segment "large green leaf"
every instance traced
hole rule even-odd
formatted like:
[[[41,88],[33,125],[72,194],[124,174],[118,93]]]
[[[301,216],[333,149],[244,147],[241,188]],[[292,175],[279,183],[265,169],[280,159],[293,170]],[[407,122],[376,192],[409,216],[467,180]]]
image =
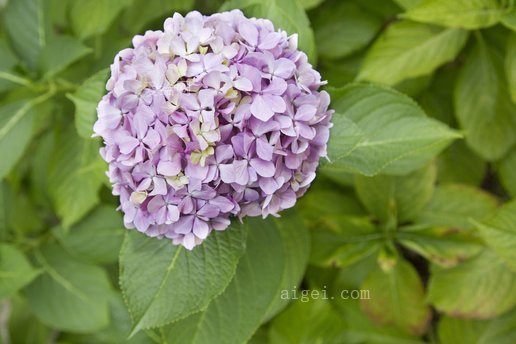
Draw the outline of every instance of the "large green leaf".
[[[304,272],[309,252],[309,235],[298,219],[295,212],[283,213],[280,220],[270,218],[266,220],[256,219],[248,219],[250,228],[248,237],[246,253],[241,258],[234,278],[223,294],[211,302],[207,309],[171,325],[164,329],[164,333],[169,343],[212,343],[215,337],[220,343],[242,343],[247,341],[263,321],[267,320],[290,300],[281,299],[281,292],[286,289],[291,290],[297,286]]]
[[[421,334],[425,332],[427,326],[431,316],[430,308],[425,303],[423,285],[415,269],[407,262],[402,259],[398,259],[394,266],[386,270],[379,268],[372,270],[362,285],[361,290],[370,290],[370,298],[361,300],[361,305],[364,312],[375,322],[381,324],[390,324],[395,326],[409,334]]]
[[[445,344],[513,344],[516,340],[516,330],[514,326],[516,322],[516,309],[499,317],[493,319],[481,321],[482,320],[470,320],[458,319],[445,316],[440,319],[438,326],[438,332],[440,343]]]
[[[431,73],[440,66],[455,58],[466,42],[468,35],[467,31],[461,29],[440,27],[408,21],[399,21],[389,26],[369,49],[357,79],[393,85],[405,79],[417,77]]]
[[[503,15],[509,12],[513,4],[512,0],[424,0],[404,14],[403,17],[418,21],[452,27],[459,27],[469,29],[476,29],[490,26],[495,24],[501,19]]]
[[[476,222],[476,226],[481,236],[492,249],[505,260],[507,264],[516,271],[516,201],[512,201],[511,203],[508,203],[498,210],[494,216],[482,222]]]
[[[40,272],[32,266],[23,253],[13,245],[5,244],[0,244],[0,299],[8,297],[32,281]]]
[[[101,268],[79,262],[65,252],[62,248],[55,244],[49,244],[36,253],[36,258],[44,272],[25,289],[25,293],[32,311],[42,323],[57,329],[74,332],[89,332],[98,330],[107,325],[109,320],[108,301],[111,287],[106,273]]]
[[[362,9],[357,5],[353,3],[336,0],[326,1],[316,12],[312,20],[315,35],[315,39],[320,56],[334,59],[348,55],[366,46],[374,37],[381,27],[381,18],[369,12]]]
[[[166,239],[160,240],[148,237],[135,231],[128,232],[120,253],[120,285],[127,303],[133,322],[133,333],[143,329],[163,326],[206,308],[212,299],[221,293],[227,286],[235,272],[238,261],[245,249],[246,228],[241,226],[233,226],[222,232],[213,232],[203,244],[191,251],[187,251],[184,247],[173,245],[171,241]]]
[[[71,228],[67,230],[61,227],[54,229],[53,233],[58,239],[63,247],[72,255],[77,258],[86,262],[95,263],[116,263],[125,232],[121,215],[116,211],[114,207],[106,206],[101,206],[95,210],[80,222]]]
[[[369,212],[379,220],[382,224],[390,224],[403,223],[412,220],[418,213],[430,200],[434,191],[436,175],[436,169],[434,163],[404,176],[391,176],[383,175],[372,177],[357,175],[355,179],[355,188],[360,199]]]
[[[45,14],[48,9],[48,0],[16,0],[9,2],[4,14],[5,26],[10,38],[14,50],[28,67],[35,70],[38,64],[38,60],[41,50],[46,46],[47,42],[49,27]]]
[[[422,0],[394,0],[395,4],[396,3],[402,8],[406,10],[407,10],[414,7],[419,4]]]
[[[483,319],[499,315],[513,308],[516,304],[516,295],[514,291],[516,287],[516,273],[510,270],[502,259],[490,250],[486,250],[477,256],[467,261],[448,269],[434,267],[430,279],[428,289],[428,301],[439,311],[448,315],[466,318]]]
[[[72,100],[75,106],[75,124],[77,131],[82,138],[90,138],[93,133],[93,126],[97,118],[96,108],[103,94],[106,92],[105,87],[108,72],[107,68],[96,73],[84,81],[82,85],[72,94],[68,94],[67,97]]]
[[[47,79],[57,74],[74,62],[85,56],[93,50],[73,38],[68,36],[55,36],[57,37],[50,38],[45,46],[41,51],[39,61],[40,71]]]
[[[487,160],[495,160],[501,158],[516,142],[516,103],[512,102],[504,79],[501,58],[497,56],[495,51],[491,50],[483,40],[479,40],[463,67],[457,80],[454,98],[457,118],[461,126],[466,132],[466,141],[474,151]]]
[[[330,158],[334,166],[342,168],[352,172],[358,172],[365,175],[372,176],[381,172],[398,174],[410,172],[422,166],[460,135],[443,124],[426,116],[422,109],[409,98],[391,89],[379,86],[363,84],[353,84],[346,87],[331,90],[333,105],[336,111],[334,117],[338,135],[330,138],[329,146]],[[344,138],[346,143],[342,153],[338,151],[341,145],[340,138]],[[346,124],[350,121],[355,124],[352,129],[346,129]],[[353,137],[351,140],[345,137],[346,130],[350,131]],[[346,120],[339,119],[344,116]]]
[[[456,183],[469,184],[477,186],[483,181],[487,171],[487,163],[467,146],[464,141],[456,141],[441,154],[437,157],[438,175],[438,179],[440,183]]]
[[[76,36],[82,39],[101,34],[105,31],[120,12],[124,8],[132,3],[132,0],[74,0],[71,4],[70,12],[71,26]]]
[[[487,217],[493,213],[497,206],[497,202],[496,198],[481,190],[470,186],[449,184],[438,187],[429,203],[420,211],[416,219],[415,223],[431,226],[453,228],[468,230],[474,228],[471,219],[481,220]]]
[[[516,103],[516,32],[513,32],[508,40],[506,56],[505,57],[505,67],[506,75],[512,100]]]
[[[73,127],[67,126],[64,130],[56,139],[53,155],[50,162],[48,188],[56,210],[62,221],[62,224],[65,228],[70,226],[79,220],[95,206],[99,201],[98,192],[102,184],[105,177],[104,172],[106,168],[98,152],[99,148],[99,142],[95,140],[88,140],[78,137]]]
[[[307,344],[318,343],[323,344],[338,343],[342,343],[342,337],[345,330],[345,323],[341,315],[334,310],[330,302],[322,297],[324,291],[314,290],[307,290],[308,294],[306,301],[296,300],[284,311],[274,318],[270,324],[269,331],[270,344]],[[313,292],[317,297],[313,299],[310,298]]]
[[[516,147],[501,161],[499,171],[499,175],[501,182],[507,191],[514,197],[516,197]]]
[[[221,11],[233,9],[240,9],[249,17],[265,18],[272,21],[276,29],[280,29],[284,30],[290,35],[297,33],[299,36],[299,48],[307,54],[311,62],[315,64],[316,58],[316,53],[314,37],[308,18],[302,7],[297,0],[229,0],[222,6]]]

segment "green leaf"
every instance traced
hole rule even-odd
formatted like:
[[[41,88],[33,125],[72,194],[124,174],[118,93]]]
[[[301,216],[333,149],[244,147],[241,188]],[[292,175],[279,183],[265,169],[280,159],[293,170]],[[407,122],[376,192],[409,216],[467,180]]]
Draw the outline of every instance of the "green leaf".
[[[96,107],[102,96],[106,91],[105,86],[108,73],[107,68],[96,73],[84,81],[80,87],[72,94],[68,94],[67,97],[75,104],[75,124],[77,131],[82,138],[90,138],[93,133],[93,126],[97,118]]]
[[[106,31],[114,19],[119,15],[120,11],[132,3],[132,0],[74,0],[71,5],[70,12],[71,26],[76,36],[83,39],[96,35],[99,35]]]
[[[516,8],[511,11],[512,12],[507,13],[503,16],[501,20],[503,25],[508,28],[514,31],[516,31]]]
[[[333,107],[336,111],[333,121],[340,121],[339,117],[343,116],[355,123],[357,128],[361,130],[363,135],[359,142],[351,149],[346,150],[344,154],[333,157],[330,153],[330,158],[334,165],[352,172],[358,172],[368,176],[372,176],[381,172],[398,174],[407,173],[421,167],[453,140],[461,136],[443,124],[427,117],[419,106],[409,98],[391,89],[379,86],[363,84],[353,84],[346,87],[332,90]],[[336,151],[330,146],[338,144],[330,140],[329,151]]]
[[[422,0],[394,0],[395,4],[396,3],[402,8],[406,10],[410,9],[418,5]]]
[[[53,155],[50,163],[48,188],[56,210],[62,221],[62,225],[66,228],[74,224],[92,209],[99,201],[98,192],[105,177],[104,172],[106,168],[98,152],[99,146],[99,142],[95,140],[88,140],[78,137],[73,127],[68,126],[64,130],[56,139]]]
[[[482,220],[492,214],[496,209],[498,204],[497,199],[486,192],[470,186],[449,184],[437,187],[429,203],[421,210],[414,222],[424,225],[440,227],[455,228],[466,230],[472,229],[473,225],[470,221],[470,219]]]
[[[5,71],[9,70],[17,64],[17,59],[13,52],[12,52],[10,48],[4,40],[0,40],[0,71]]]
[[[511,194],[513,198],[516,197],[516,149],[514,149],[501,161],[499,171],[499,177],[504,188]]]
[[[331,1],[326,1],[315,13],[312,20],[317,48],[320,56],[332,59],[343,57],[361,49],[367,45],[375,36],[382,24],[381,18],[361,9],[357,4],[336,0]]]
[[[379,324],[392,324],[409,334],[420,335],[424,333],[431,317],[431,313],[429,308],[425,303],[423,285],[415,269],[408,263],[400,258],[393,267],[386,271],[378,268],[370,272],[360,289],[370,291],[370,299],[361,299],[361,305],[364,312],[375,322]]]
[[[476,222],[475,225],[481,236],[486,242],[489,247],[494,251],[503,259],[505,259],[507,265],[511,267],[516,271],[516,253],[515,249],[516,245],[516,201],[512,201],[499,209],[493,217],[481,222]]]
[[[43,343],[47,342],[53,330],[42,324],[32,313],[25,299],[20,294],[16,294],[4,301],[10,303],[11,311],[8,320],[8,331],[11,343]]]
[[[494,50],[489,49],[484,40],[479,40],[463,67],[457,80],[454,97],[455,107],[457,118],[461,126],[466,132],[466,141],[473,150],[487,160],[497,160],[507,153],[516,142],[516,119],[513,115],[516,111],[516,103],[512,103],[504,80],[501,60]]]
[[[468,34],[466,30],[451,28],[442,28],[435,26],[407,21],[398,21],[389,26],[369,50],[367,54],[357,79],[393,85],[405,79],[417,77],[431,73],[441,65],[454,59],[465,44]]]
[[[487,321],[458,319],[447,317],[442,317],[438,325],[438,333],[441,344],[488,344],[492,343],[501,344],[513,344],[516,340],[516,332],[514,325],[516,322],[516,309],[504,315]]]
[[[383,234],[377,231],[368,218],[356,217],[345,215],[330,217],[323,215],[325,219],[323,223],[312,229],[312,248],[311,252],[310,263],[319,266],[327,266],[342,267],[350,265],[378,251],[380,244],[384,238]]]
[[[345,324],[344,320],[332,307],[329,300],[322,299],[323,291],[317,290],[308,290],[309,294],[317,293],[318,297],[311,299],[310,296],[306,302],[299,300],[295,301],[284,311],[274,318],[270,324],[269,331],[270,344],[287,344],[296,343],[301,344],[324,343],[342,343],[342,336],[345,329]]]
[[[438,179],[440,183],[455,183],[470,184],[477,187],[483,181],[487,171],[487,163],[477,155],[462,141],[456,141],[438,157],[437,161],[438,171]]]
[[[296,33],[299,35],[299,49],[306,53],[309,59],[312,63],[316,63],[316,56],[317,52],[315,46],[314,36],[307,16],[303,9],[297,0],[228,0],[219,11],[224,11],[234,9],[240,9],[249,17],[265,18],[272,21],[276,30],[281,29],[286,31],[289,36]]]
[[[113,207],[107,206],[100,206],[80,222],[68,230],[58,227],[53,230],[53,234],[57,237],[62,246],[72,255],[78,259],[88,263],[112,263],[117,261],[118,256],[125,232],[121,215]]]
[[[417,214],[430,200],[432,196],[436,179],[436,169],[434,163],[404,176],[388,176],[382,175],[373,177],[369,177],[358,175],[355,178],[355,187],[359,198],[372,215],[376,217],[383,224],[389,224],[403,223],[412,220]]]
[[[98,330],[107,325],[109,320],[108,297],[111,289],[107,275],[101,268],[76,261],[61,248],[57,245],[51,244],[36,252],[36,259],[46,273],[41,275],[24,290],[32,311],[41,322],[57,329],[74,332],[89,332]]]
[[[213,232],[203,244],[191,251],[187,251],[184,247],[173,245],[170,240],[161,240],[147,237],[135,231],[127,232],[120,254],[120,285],[127,303],[133,322],[133,334],[140,330],[150,328],[162,326],[186,317],[205,308],[213,298],[220,294],[227,286],[235,272],[237,263],[245,248],[246,227],[234,226],[223,232]]]
[[[404,14],[403,17],[417,21],[436,24],[451,27],[459,27],[467,29],[476,29],[491,26],[497,23],[502,17],[505,14],[511,10],[513,2],[510,0],[455,0],[451,1],[447,0],[424,0]]]
[[[42,49],[39,61],[40,70],[45,78],[48,79],[54,76],[68,67],[69,65],[83,57],[92,51],[91,49],[73,38],[68,36],[56,36],[55,38],[49,39],[45,47]]]
[[[2,157],[0,160],[0,179],[5,177],[22,155],[32,136],[33,114],[30,110],[30,103],[26,101],[20,101],[5,105],[0,108],[0,153]]]
[[[179,343],[183,344],[192,343],[213,343],[214,338],[223,343],[243,343],[247,341],[260,325],[285,306],[288,301],[281,299],[281,291],[286,289],[291,290],[297,286],[304,272],[309,252],[309,237],[306,230],[299,221],[295,212],[283,212],[281,220],[269,218],[265,220],[254,218],[247,220],[250,227],[247,243],[247,250],[240,260],[236,273],[230,284],[222,294],[211,302],[207,309],[171,325],[164,329],[164,333],[169,343]]]
[[[48,24],[46,21],[45,14],[48,9],[48,2],[45,0],[15,0],[8,3],[4,13],[5,27],[9,35],[14,50],[17,54],[30,69],[35,70],[37,66],[40,53],[47,43],[48,29]]]
[[[466,231],[441,227],[437,227],[429,228],[425,227],[419,228],[402,228],[396,234],[397,241],[402,245],[426,258],[433,263],[445,267],[451,267],[478,254],[483,248],[482,242],[475,237],[471,231]]]
[[[25,255],[14,246],[12,245],[0,243],[0,299],[2,299],[10,296],[33,280],[40,272],[32,267]]]
[[[448,269],[439,268],[434,266],[430,279],[428,289],[428,301],[439,311],[452,316],[475,319],[484,319],[499,315],[513,308],[516,304],[516,295],[514,291],[516,287],[516,274],[508,268],[503,260],[490,250],[486,250],[477,256],[467,261]]]
[[[314,8],[321,4],[324,0],[301,0],[299,1],[305,10],[306,10]]]
[[[505,70],[511,96],[512,101],[516,103],[516,34],[514,31],[508,40],[507,49],[505,59]]]
[[[131,5],[122,13],[121,18],[125,28],[130,34],[142,33],[147,25],[152,21],[159,18],[164,20],[166,17],[170,17],[175,12],[185,12],[191,10],[194,4],[194,0],[155,0],[151,1],[143,0],[133,0]],[[159,26],[163,26],[161,22]]]

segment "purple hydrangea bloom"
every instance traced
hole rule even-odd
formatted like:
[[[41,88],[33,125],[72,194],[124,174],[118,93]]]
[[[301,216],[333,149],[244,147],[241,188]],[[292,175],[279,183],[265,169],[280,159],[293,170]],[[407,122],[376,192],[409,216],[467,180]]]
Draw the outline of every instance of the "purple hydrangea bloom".
[[[332,113],[328,108],[330,100],[327,92],[317,90],[322,84],[320,74],[308,63],[306,54],[297,50],[297,35],[288,36],[284,31],[275,31],[270,20],[246,18],[240,10],[207,16],[192,11],[184,17],[177,13],[165,21],[164,31],[150,31],[133,39],[133,48],[120,51],[111,67],[111,76],[107,84],[108,92],[98,104],[98,119],[94,127],[95,135],[102,137],[105,144],[100,153],[109,164],[108,175],[113,186],[113,193],[119,196],[126,226],[153,237],[166,238],[189,249],[201,243],[212,230],[224,230],[229,226],[231,217],[278,215],[281,210],[292,207],[313,181],[320,157],[325,157]]]

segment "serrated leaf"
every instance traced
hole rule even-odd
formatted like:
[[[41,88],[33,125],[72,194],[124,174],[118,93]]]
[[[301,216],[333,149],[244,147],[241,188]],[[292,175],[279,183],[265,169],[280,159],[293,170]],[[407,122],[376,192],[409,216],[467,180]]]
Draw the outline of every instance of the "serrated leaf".
[[[504,80],[501,59],[494,50],[490,49],[483,40],[479,40],[463,67],[457,80],[454,95],[455,111],[460,125],[466,132],[466,141],[471,148],[486,160],[495,160],[504,156],[516,142],[516,118],[514,114],[516,110],[516,103],[512,102]]]
[[[80,260],[94,264],[99,263],[112,263],[117,261],[119,252],[121,247],[125,232],[121,214],[116,211],[114,207],[104,205],[96,209],[81,221],[68,230],[58,227],[53,230],[53,234],[57,237],[62,246],[73,256]]]
[[[497,207],[498,203],[496,198],[488,193],[479,189],[470,186],[455,184],[441,185],[436,189],[432,198],[428,204],[421,210],[415,220],[417,224],[440,227],[455,228],[466,230],[472,229],[473,225],[469,219],[474,219],[481,220],[493,214]]]
[[[355,187],[358,197],[373,216],[374,216],[383,224],[392,223],[390,224],[403,223],[412,220],[418,213],[430,200],[434,191],[436,179],[436,169],[434,164],[430,164],[405,176],[388,176],[382,175],[373,177],[369,177],[358,175],[355,178]]]
[[[481,236],[486,242],[489,247],[505,260],[506,264],[511,267],[516,271],[516,201],[512,201],[499,209],[493,217],[481,222],[476,222],[475,225]]]
[[[95,140],[88,140],[78,137],[73,127],[69,126],[56,138],[54,149],[51,159],[48,177],[48,188],[56,210],[62,221],[62,225],[66,228],[72,225],[78,221],[85,215],[99,202],[98,191],[102,185],[105,174],[106,167],[98,152],[99,148],[99,142]]]
[[[397,239],[400,244],[424,257],[432,263],[445,267],[451,267],[478,254],[483,248],[483,243],[475,237],[470,231],[466,231],[441,227],[426,228],[425,227],[412,229],[402,228],[396,234]]]
[[[4,13],[5,27],[9,35],[14,50],[17,54],[30,69],[35,70],[37,66],[40,53],[47,43],[48,29],[48,23],[45,15],[47,8],[47,4],[46,0],[15,0],[8,3]]]
[[[418,5],[422,0],[395,0],[393,1],[397,4],[402,8],[406,10],[414,7]]]
[[[516,34],[514,31],[508,39],[507,48],[505,59],[505,70],[506,76],[508,83],[511,96],[513,102],[516,103]]]
[[[429,74],[445,63],[454,59],[465,44],[468,34],[466,30],[451,28],[442,28],[435,26],[407,21],[400,21],[394,23],[387,28],[368,51],[358,76],[358,80],[365,80],[392,85],[396,84],[403,80]]]
[[[516,287],[516,274],[508,268],[504,261],[493,252],[486,248],[482,253],[467,261],[448,269],[434,267],[430,279],[428,289],[428,301],[439,311],[445,314],[461,318],[484,319],[499,315],[513,308],[516,304],[516,295],[514,291]]]
[[[127,233],[120,254],[120,285],[127,303],[133,322],[133,334],[143,329],[159,327],[186,317],[207,307],[211,300],[222,292],[227,286],[234,274],[239,259],[245,249],[245,239],[247,231],[245,227],[234,225],[227,230],[220,232],[213,232],[203,244],[191,251],[187,251],[184,247],[173,245],[171,241],[166,239],[149,238],[140,233],[133,231]]]
[[[93,133],[93,126],[97,118],[96,107],[102,96],[106,91],[105,86],[108,73],[107,68],[96,73],[84,81],[82,85],[72,94],[68,94],[67,97],[72,100],[75,106],[75,124],[77,131],[82,138],[90,138]]]
[[[214,338],[223,343],[242,343],[247,341],[260,325],[285,306],[288,301],[280,299],[281,291],[298,286],[307,262],[309,251],[309,237],[306,230],[296,217],[295,212],[283,212],[281,220],[269,218],[264,220],[254,218],[246,220],[250,227],[247,243],[247,249],[240,261],[234,278],[223,294],[212,301],[207,309],[169,326],[164,329],[164,333],[169,343],[179,343],[183,344],[192,343],[212,343]]]
[[[381,18],[369,12],[362,9],[357,4],[336,0],[331,1],[326,1],[315,13],[312,19],[312,24],[314,28],[315,40],[317,47],[320,56],[332,59],[343,57],[361,49],[367,45],[375,36],[380,29],[382,23]]]
[[[33,267],[25,256],[19,249],[12,245],[0,243],[0,299],[7,298],[32,281],[40,272]]]
[[[123,9],[132,3],[132,0],[74,0],[71,4],[70,12],[71,26],[76,36],[81,39],[85,39],[92,36],[102,34],[110,25],[120,12]]]
[[[345,169],[349,172],[357,172],[369,176],[381,173],[400,174],[407,173],[421,167],[455,139],[460,138],[459,134],[438,121],[428,118],[420,107],[409,98],[391,89],[379,86],[363,84],[352,84],[346,87],[331,90],[333,105],[336,112],[332,121],[340,121],[339,116],[343,116],[355,123],[356,127],[362,131],[362,138],[350,149],[336,156],[329,155],[333,165]],[[329,151],[336,151],[331,146],[339,143],[329,142]]]
[[[385,236],[374,227],[369,218],[339,215],[339,216],[330,217],[320,214],[324,218],[324,222],[313,228],[311,232],[312,236],[312,247],[310,263],[314,265],[321,266],[344,267],[353,264],[378,251]]]
[[[318,297],[311,299],[311,295],[308,302],[298,300],[291,303],[289,307],[272,320],[269,327],[269,336],[271,344],[287,344],[294,343],[303,344],[322,343],[327,344],[344,342],[342,338],[345,331],[345,321],[332,307],[331,302],[320,297],[324,291],[314,290],[307,290],[311,294],[317,292]]]
[[[233,9],[240,9],[249,17],[265,18],[272,21],[276,30],[281,29],[286,31],[289,36],[296,33],[299,35],[299,49],[306,53],[313,64],[315,64],[317,56],[317,52],[315,46],[314,36],[307,16],[300,4],[296,1],[288,0],[230,0],[225,2],[220,11],[225,11]]]
[[[36,260],[41,266],[44,272],[25,289],[25,293],[32,311],[41,322],[51,327],[65,331],[78,332],[89,332],[98,330],[107,325],[109,320],[108,297],[111,289],[107,274],[101,268],[76,261],[56,244],[49,244],[36,253]]]
[[[54,76],[68,67],[69,65],[83,57],[92,51],[91,49],[73,38],[68,36],[57,36],[47,40],[49,41],[41,51],[39,59],[39,67],[44,78],[48,79]]]
[[[440,319],[438,326],[438,335],[441,344],[489,344],[493,343],[500,344],[513,344],[516,340],[516,329],[513,327],[516,322],[516,309],[499,317],[485,321],[477,320],[472,320],[458,319],[445,316]]]
[[[467,29],[475,29],[492,26],[498,22],[504,14],[508,13],[512,8],[513,2],[510,0],[455,0],[451,1],[447,0],[424,0],[404,14],[403,17],[422,22],[436,24],[451,27],[459,27]]]
[[[370,298],[360,300],[362,309],[373,321],[379,324],[391,324],[409,334],[414,334],[419,335],[425,332],[427,326],[431,316],[430,309],[425,303],[423,285],[415,269],[407,262],[400,258],[391,269],[387,271],[378,268],[370,272],[370,273],[362,285],[361,290],[370,290]]]
[[[511,11],[512,12],[507,13],[502,17],[501,21],[504,26],[514,31],[516,31],[516,8]]]

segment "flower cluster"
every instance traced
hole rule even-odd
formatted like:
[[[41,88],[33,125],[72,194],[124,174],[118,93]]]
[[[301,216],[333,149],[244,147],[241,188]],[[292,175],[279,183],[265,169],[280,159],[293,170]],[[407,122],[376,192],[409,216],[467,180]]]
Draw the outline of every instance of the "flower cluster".
[[[164,31],[149,31],[133,39],[133,48],[119,51],[111,67],[111,75],[106,87],[108,91],[98,105],[98,119],[94,127],[95,134],[103,138],[105,144],[100,153],[109,164],[108,175],[113,186],[113,193],[119,196],[126,226],[154,237],[165,237],[189,249],[201,243],[212,230],[225,230],[230,223],[230,217],[275,215],[283,209],[292,207],[313,180],[320,157],[325,156],[332,112],[328,108],[330,99],[326,92],[317,90],[322,83],[319,75],[308,62],[306,54],[297,50],[297,36],[274,30],[273,24],[267,20],[246,18],[241,11],[236,10],[207,16],[192,11],[184,17],[177,13],[164,22]]]

